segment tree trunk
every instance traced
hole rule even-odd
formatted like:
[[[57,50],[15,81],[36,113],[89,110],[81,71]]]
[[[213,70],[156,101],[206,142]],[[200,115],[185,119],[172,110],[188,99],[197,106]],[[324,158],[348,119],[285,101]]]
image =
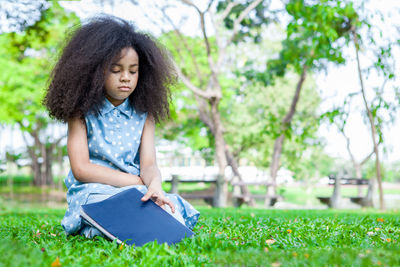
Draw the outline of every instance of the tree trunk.
[[[238,169],[238,165],[235,159],[227,146],[226,146],[225,150],[225,154],[227,159],[228,165],[231,166],[234,175],[238,177],[239,181],[243,181],[243,179]],[[240,188],[242,195],[244,195],[244,202],[248,204],[250,206],[255,206],[255,204],[253,198],[251,198],[250,193],[247,186],[245,185],[241,185]]]
[[[270,169],[270,175],[275,185],[269,187],[267,194],[269,196],[276,196],[276,178],[280,163],[280,159],[282,151],[285,135],[284,136],[285,131],[289,128],[292,120],[295,113],[297,104],[300,98],[300,93],[306,77],[307,71],[307,66],[308,65],[304,64],[302,70],[300,78],[297,84],[295,94],[294,94],[290,108],[288,112],[284,118],[281,125],[281,133],[279,137],[275,140]]]
[[[42,146],[45,146],[45,159],[44,163],[45,173],[44,171],[46,183],[47,186],[51,186],[54,185],[53,174],[52,169],[53,155],[53,151],[55,147],[55,145],[53,144],[51,144],[47,146],[44,145]]]
[[[35,145],[39,147],[40,147],[40,155],[42,159],[40,164],[41,166],[41,186],[45,186],[46,184],[46,168],[45,170],[47,158],[46,155],[46,150],[45,145],[40,142],[39,138],[35,138]]]
[[[215,138],[216,134],[216,130],[215,132],[216,127],[213,120],[210,117],[210,116],[207,111],[207,102],[203,99],[195,95],[198,105],[199,117],[202,122],[207,126]],[[225,143],[225,141],[223,136],[222,134],[223,142],[225,145],[225,153],[227,164],[232,167],[232,172],[233,170],[234,175],[238,177],[239,181],[243,181],[243,179],[238,169],[238,165],[236,160],[233,156],[229,148]],[[241,185],[240,188],[241,192],[244,196],[249,196],[250,194],[247,186],[245,185]],[[254,202],[252,198],[247,198],[245,197],[245,203],[246,203],[250,206],[254,206]],[[219,110],[218,113],[219,115]]]
[[[61,191],[63,187],[62,183],[63,179],[62,180],[63,170],[63,151],[62,147],[58,147],[58,149],[57,160],[59,165],[58,182],[58,190]]]
[[[33,185],[36,186],[41,186],[41,176],[42,178],[41,169],[41,164],[39,164],[37,155],[36,155],[35,151],[35,147],[28,147],[28,152],[31,158],[32,164],[31,162],[31,166],[33,174]]]
[[[277,172],[278,172],[281,154],[284,140],[284,134],[281,134],[275,141],[271,164],[270,169],[270,175],[273,181],[276,183]],[[276,195],[276,186],[270,186],[268,192],[269,195]]]
[[[218,184],[217,188],[221,188],[219,192],[216,192],[216,196],[214,205],[217,207],[226,207],[227,203],[227,198],[228,190],[227,181],[225,175],[225,170],[227,166],[227,162],[225,154],[225,143],[223,135],[222,125],[218,108],[219,100],[220,99],[214,98],[210,100],[211,108],[211,114],[214,126],[215,131],[214,138],[215,136],[216,156],[217,161],[219,167]]]
[[[374,149],[375,159],[376,174],[378,183],[379,193],[379,197],[380,209],[383,210],[385,209],[384,199],[383,195],[382,178],[381,170],[379,153],[378,144],[376,138],[376,128],[373,116],[368,104],[366,97],[365,89],[362,76],[359,55],[359,47],[356,32],[354,26],[352,30],[353,35],[353,39],[355,47],[356,55],[357,66],[359,78],[363,100],[367,113],[371,128],[371,136],[373,144]]]

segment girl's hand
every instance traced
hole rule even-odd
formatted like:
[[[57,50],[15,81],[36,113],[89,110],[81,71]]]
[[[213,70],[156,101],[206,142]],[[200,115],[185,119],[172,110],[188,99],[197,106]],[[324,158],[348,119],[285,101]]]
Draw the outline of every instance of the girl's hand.
[[[154,186],[150,185],[147,192],[142,198],[141,200],[144,202],[149,200],[150,198],[159,206],[163,208],[164,205],[166,204],[170,206],[172,213],[175,213],[175,209],[174,205],[171,200],[170,200],[166,197],[161,189],[161,188]]]

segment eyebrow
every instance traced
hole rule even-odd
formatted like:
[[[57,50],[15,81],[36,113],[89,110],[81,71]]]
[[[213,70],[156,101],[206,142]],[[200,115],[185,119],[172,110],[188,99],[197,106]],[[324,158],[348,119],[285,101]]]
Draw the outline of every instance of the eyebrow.
[[[117,63],[112,63],[111,66],[117,66],[122,67],[122,65]],[[136,63],[134,64],[129,65],[129,67],[134,67],[139,65]]]

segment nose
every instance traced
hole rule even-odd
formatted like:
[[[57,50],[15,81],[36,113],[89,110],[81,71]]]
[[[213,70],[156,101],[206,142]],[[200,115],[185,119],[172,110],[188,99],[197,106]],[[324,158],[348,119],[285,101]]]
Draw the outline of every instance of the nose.
[[[128,72],[122,71],[121,73],[120,80],[123,82],[128,82],[130,81]]]

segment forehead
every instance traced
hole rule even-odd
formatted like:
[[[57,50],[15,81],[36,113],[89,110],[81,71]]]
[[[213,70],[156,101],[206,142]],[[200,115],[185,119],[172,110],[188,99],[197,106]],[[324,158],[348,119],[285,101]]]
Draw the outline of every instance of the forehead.
[[[127,48],[123,48],[118,55],[114,58],[112,62],[113,64],[118,63],[123,63],[138,64],[139,62],[139,57],[136,51],[131,47],[125,47]]]

